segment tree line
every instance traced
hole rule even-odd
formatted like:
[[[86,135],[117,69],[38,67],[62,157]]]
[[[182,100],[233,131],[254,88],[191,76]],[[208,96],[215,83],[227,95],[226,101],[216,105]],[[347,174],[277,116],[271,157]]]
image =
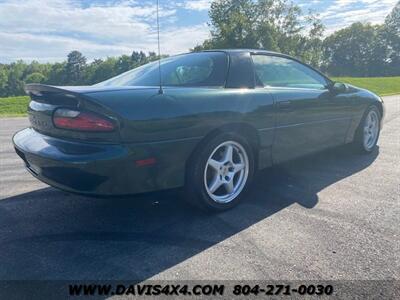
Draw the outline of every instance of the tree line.
[[[124,55],[117,57],[109,57],[105,59],[96,59],[92,62],[88,63],[86,58],[78,51],[73,51],[68,54],[66,61],[54,63],[41,63],[34,61],[28,64],[21,60],[8,64],[0,64],[0,97],[24,95],[24,83],[40,83],[52,85],[90,85],[102,81],[139,66],[158,59],[158,55],[153,52],[147,54],[141,51],[133,51],[130,56]]]
[[[319,16],[309,12],[304,14],[300,7],[286,0],[214,0],[209,11],[210,23],[210,38],[189,51],[224,48],[258,48],[285,53],[298,58],[332,76],[354,76],[359,77],[382,76],[400,76],[400,0],[382,24],[378,25],[358,22],[324,37],[325,28]],[[73,50],[68,56],[66,61],[57,63],[41,63],[34,61],[28,64],[22,60],[8,64],[0,64],[0,97],[24,95],[24,83],[42,83],[54,85],[90,85],[104,80],[159,58],[153,51],[147,54],[141,51],[133,51],[131,55],[125,55],[103,59],[96,59],[89,63],[82,53]]]

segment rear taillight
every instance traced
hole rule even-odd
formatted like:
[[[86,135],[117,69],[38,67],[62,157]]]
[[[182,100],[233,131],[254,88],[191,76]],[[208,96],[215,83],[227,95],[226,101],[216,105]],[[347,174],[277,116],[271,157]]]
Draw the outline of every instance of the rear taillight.
[[[55,111],[53,116],[53,120],[54,124],[57,128],[73,130],[82,131],[108,132],[114,130],[115,126],[113,122],[107,118],[93,113],[88,112],[84,112],[68,109],[60,108]]]

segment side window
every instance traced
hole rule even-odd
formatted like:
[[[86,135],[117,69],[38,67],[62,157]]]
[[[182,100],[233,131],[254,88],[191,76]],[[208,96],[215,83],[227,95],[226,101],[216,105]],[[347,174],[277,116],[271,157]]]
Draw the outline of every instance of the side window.
[[[327,84],[325,78],[313,70],[304,65],[293,60],[277,56],[259,55],[252,55],[253,61],[258,83],[265,86],[280,87],[305,88],[318,89],[325,89]]]
[[[185,61],[181,64],[177,64],[165,72],[164,81],[164,85],[199,85],[203,82],[206,82],[212,73],[215,66],[213,60],[210,58],[204,58],[201,60],[194,60],[193,62]]]

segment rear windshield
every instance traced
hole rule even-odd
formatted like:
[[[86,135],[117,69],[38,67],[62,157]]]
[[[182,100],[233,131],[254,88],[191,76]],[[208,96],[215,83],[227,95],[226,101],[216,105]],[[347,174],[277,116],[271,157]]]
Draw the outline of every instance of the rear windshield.
[[[163,86],[207,87],[220,87],[224,86],[227,69],[227,58],[225,53],[221,52],[204,52],[200,53],[193,53],[170,57],[161,60],[161,66],[162,82]],[[105,81],[96,84],[96,86],[155,86],[159,85],[159,78],[158,61],[141,66]]]

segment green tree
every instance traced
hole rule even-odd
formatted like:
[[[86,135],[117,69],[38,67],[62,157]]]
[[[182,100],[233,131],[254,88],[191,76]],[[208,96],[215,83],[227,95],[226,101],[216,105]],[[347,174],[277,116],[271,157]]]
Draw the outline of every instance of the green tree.
[[[25,78],[26,77],[30,74],[35,73],[40,73],[46,77],[46,79],[51,69],[51,64],[45,64],[39,63],[39,62],[34,60],[34,61],[27,65],[26,69],[25,69],[23,77]]]
[[[351,25],[334,33],[325,39],[324,44],[324,48],[326,64],[326,70],[330,75],[340,76],[344,75],[349,76],[376,76],[385,75],[387,48],[383,43],[382,34],[382,25],[363,24],[359,22]]]
[[[400,37],[400,0],[395,6],[390,14],[386,17],[385,22],[386,29],[391,33],[389,34],[391,34],[399,39]]]
[[[45,82],[46,78],[44,75],[38,72],[37,72],[29,74],[27,77],[26,77],[24,82],[27,83],[41,83]]]
[[[85,71],[85,84],[89,85],[96,82],[95,76],[96,71],[103,62],[103,60],[101,59],[94,59],[91,63],[86,66]]]
[[[86,65],[86,58],[80,52],[75,50],[69,53],[67,58],[66,71],[66,77],[68,84],[82,84],[84,81],[84,73]]]
[[[394,8],[390,14],[386,17],[384,27],[384,31],[383,35],[388,47],[388,51],[389,71],[390,75],[400,75],[400,0]]]
[[[117,62],[116,58],[109,57],[105,60],[98,60],[95,62],[95,66],[94,71],[90,79],[89,80],[89,84],[92,84],[100,82],[110,78],[116,75],[117,75],[116,69],[115,67]]]
[[[18,61],[10,64],[9,68],[6,93],[9,96],[15,96],[24,94],[24,83],[22,79],[26,68],[28,66],[21,60]]]
[[[307,18],[309,23],[311,24],[309,30],[307,37],[302,36],[300,42],[297,46],[297,52],[295,55],[315,67],[320,68],[323,62],[323,52],[324,50],[323,45],[323,41],[321,38],[323,35],[325,28],[320,19],[313,15],[309,15]]]
[[[154,52],[152,52],[150,51],[145,59],[140,65],[142,65],[146,63],[158,60],[160,58],[162,59],[168,57],[168,55],[163,55],[159,56]]]
[[[211,38],[207,40],[201,45],[196,46],[192,51],[199,51],[204,49],[219,48],[259,48],[286,53],[300,58],[316,66],[320,65],[322,54],[322,42],[321,38],[324,28],[320,20],[310,12],[308,16],[301,22],[302,13],[301,8],[286,0],[216,0],[211,3],[211,8],[209,12]],[[305,31],[305,27],[309,28],[309,32]]]
[[[145,53],[143,51],[137,52],[138,51],[133,51],[131,55],[131,62],[133,67],[139,66],[147,62],[147,58]]]
[[[250,0],[221,0],[217,1],[213,1],[209,13],[210,20],[212,25],[211,29],[212,43],[212,48],[227,48],[231,47],[240,48],[259,48],[260,46],[256,33],[257,29],[257,20],[256,5]]]
[[[67,83],[66,74],[66,62],[61,62],[63,63],[56,63],[52,65],[49,73],[48,78],[46,83],[53,85],[63,85]]]
[[[129,70],[132,69],[133,65],[132,59],[131,57],[126,55],[119,56],[115,63],[115,72],[118,74],[120,74]]]
[[[8,75],[8,71],[6,67],[4,65],[0,65],[0,97],[4,97],[7,96]]]

